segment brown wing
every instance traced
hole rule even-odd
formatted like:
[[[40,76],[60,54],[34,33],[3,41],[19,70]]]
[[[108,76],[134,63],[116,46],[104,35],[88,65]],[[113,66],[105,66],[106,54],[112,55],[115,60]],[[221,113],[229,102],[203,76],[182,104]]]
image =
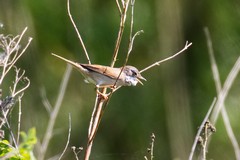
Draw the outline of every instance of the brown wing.
[[[116,79],[118,77],[121,70],[120,68],[112,68],[108,66],[98,65],[90,64],[92,65],[86,64],[81,64],[82,67],[87,69],[98,73],[103,74],[111,78]]]

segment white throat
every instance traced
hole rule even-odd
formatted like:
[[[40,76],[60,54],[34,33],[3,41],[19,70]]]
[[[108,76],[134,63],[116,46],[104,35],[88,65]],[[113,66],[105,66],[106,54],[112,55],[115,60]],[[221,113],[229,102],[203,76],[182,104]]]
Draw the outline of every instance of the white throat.
[[[136,86],[138,82],[139,81],[135,78],[130,76],[126,76],[125,83],[126,81],[127,86]]]

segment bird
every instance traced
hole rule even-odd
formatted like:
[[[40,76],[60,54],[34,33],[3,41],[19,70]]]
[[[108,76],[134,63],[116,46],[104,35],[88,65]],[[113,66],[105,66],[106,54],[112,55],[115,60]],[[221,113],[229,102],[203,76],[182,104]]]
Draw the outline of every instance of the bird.
[[[105,87],[110,88],[115,88],[123,86],[136,86],[138,82],[139,83],[143,85],[144,84],[140,81],[142,80],[146,81],[146,79],[142,76],[137,68],[133,66],[128,65],[121,67],[118,68],[107,66],[96,64],[85,64],[74,62],[56,54],[52,53],[52,55],[70,64],[76,68],[84,77],[86,81],[86,82],[94,84],[97,88],[101,88]]]

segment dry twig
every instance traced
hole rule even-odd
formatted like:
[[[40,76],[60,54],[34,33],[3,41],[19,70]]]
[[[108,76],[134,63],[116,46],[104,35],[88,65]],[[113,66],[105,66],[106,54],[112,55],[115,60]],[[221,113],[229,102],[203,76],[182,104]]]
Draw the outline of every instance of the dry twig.
[[[0,65],[1,69],[0,80],[0,87],[2,84],[4,79],[11,69],[14,68],[15,70],[15,79],[13,82],[13,86],[8,88],[10,88],[10,96],[8,96],[4,99],[0,99],[0,104],[1,114],[0,121],[1,121],[0,125],[0,129],[5,124],[10,133],[11,138],[14,144],[16,151],[19,152],[18,149],[19,137],[20,133],[21,115],[21,99],[25,90],[29,87],[30,83],[30,81],[27,77],[23,76],[25,75],[25,71],[24,70],[22,71],[15,66],[15,64],[23,54],[25,52],[32,40],[30,37],[27,43],[22,50],[21,47],[20,43],[27,29],[27,26],[22,32],[21,34],[16,36],[8,35],[6,36],[2,34],[0,34],[0,46],[1,50],[0,57]],[[15,99],[17,99],[19,103],[18,121],[17,130],[17,138],[15,139],[14,135],[11,128],[10,124],[8,121],[8,115],[12,109],[12,107],[15,103]],[[19,88],[20,84],[23,81],[27,82],[24,84],[22,88]],[[4,137],[4,131],[0,130],[0,135]],[[2,94],[2,90],[0,88],[1,92]]]
[[[117,38],[115,47],[112,60],[111,63],[110,67],[111,66],[112,67],[114,66],[117,59],[118,53],[120,47],[122,36],[124,31],[125,23],[127,15],[128,8],[130,0],[125,0],[127,1],[122,1],[122,5],[123,5],[122,9],[118,9],[121,10],[122,14],[121,14],[119,30]],[[117,2],[118,6],[120,5]]]
[[[111,96],[112,95],[108,96],[108,97],[107,101],[104,101],[99,98],[100,95],[97,94],[95,103],[90,122],[89,129],[88,142],[84,159],[87,160],[89,159],[94,138],[97,132],[98,127],[100,123],[105,108]],[[116,61],[120,45],[123,33],[126,20],[127,12],[129,4],[130,1],[128,0],[126,2],[122,1],[122,6],[123,4],[122,10],[121,8],[118,2],[119,1],[116,1],[118,8],[120,13],[121,13],[121,17],[120,26],[113,55],[112,61],[110,66],[113,67]],[[104,88],[102,92],[102,94],[105,94],[107,90],[107,88]],[[121,74],[120,72],[119,76]]]
[[[71,14],[69,0],[67,0],[67,5],[68,15],[71,21],[71,23],[72,23],[75,30],[77,34],[81,44],[83,48],[84,52],[89,64],[91,64],[91,62],[87,51],[81,36],[73,19]]]
[[[21,112],[22,105],[21,100],[22,96],[19,96],[18,99],[19,106],[18,117],[18,122],[17,137],[17,141],[16,139],[17,146],[19,143],[20,134],[21,126],[21,120],[22,110]]]
[[[213,110],[213,112],[211,116],[211,120],[214,126],[218,118],[220,112],[223,106],[225,100],[232,85],[238,74],[240,70],[240,56],[235,63],[233,67],[227,77],[227,78],[224,83],[222,90],[219,92],[218,99],[215,106]]]
[[[154,156],[153,150],[154,150],[155,136],[154,132],[153,134],[152,132],[150,139],[151,137],[150,148],[147,148],[148,153],[150,153],[149,156],[151,158],[148,159],[147,156],[144,156],[144,159],[146,160],[153,160]]]
[[[205,27],[204,30],[207,41],[208,51],[210,58],[211,66],[215,83],[216,88],[218,96],[219,96],[220,92],[222,88],[220,79],[219,72],[216,61],[214,55],[213,47],[212,46],[212,42],[209,31],[207,27]],[[237,160],[240,160],[240,148],[235,135],[234,134],[233,130],[230,123],[229,117],[225,108],[225,107],[224,103],[221,112],[223,119],[224,124],[229,138],[233,146],[235,154]]]
[[[183,49],[171,56],[162,60],[158,61],[147,67],[141,70],[140,73],[144,72],[149,69],[155,66],[158,66],[162,63],[169,60],[174,58],[183,52],[188,49],[188,46],[189,48],[192,44],[193,43],[188,43],[188,41],[186,41],[186,43]]]
[[[216,98],[215,97],[206,115],[199,128],[196,137],[195,135],[195,139],[192,147],[191,150],[189,157],[189,159],[187,160],[192,160],[195,150],[196,147],[199,140],[199,138],[204,127],[204,126],[208,120],[214,106],[216,102]]]
[[[26,77],[24,77],[25,72],[23,69],[22,73],[20,72],[21,70],[16,68],[15,66],[15,72],[16,74],[14,83],[13,88],[10,87],[11,96],[14,97],[19,94],[26,90],[30,85],[30,80]],[[17,86],[18,86],[20,81],[22,81],[22,80],[27,82],[25,86],[20,89],[17,90]]]
[[[63,156],[67,149],[70,141],[71,133],[71,114],[69,114],[69,126],[68,135],[67,142],[63,151],[60,156],[58,160],[60,160]]]
[[[26,50],[30,44],[32,40],[32,38],[29,38],[28,42],[25,47],[20,51],[20,47],[20,43],[27,29],[27,26],[23,31],[20,36],[18,35],[14,37],[10,36],[10,35],[8,36],[0,35],[0,46],[3,50],[3,53],[1,53],[0,64],[3,68],[1,73],[0,80],[0,85],[2,84],[3,80],[8,72],[10,71],[16,62],[23,54]],[[19,50],[20,52],[19,54]]]
[[[83,151],[83,147],[79,147],[77,148],[74,146],[71,147],[71,148],[75,156],[76,160],[79,160],[78,155]]]
[[[57,116],[61,106],[66,89],[72,69],[72,66],[68,65],[67,66],[66,71],[65,71],[62,82],[61,83],[57,99],[54,107],[50,115],[50,116],[47,128],[44,136],[43,141],[41,145],[40,150],[38,157],[39,160],[43,160],[45,156],[48,146],[49,143],[53,133],[53,129],[56,121]]]

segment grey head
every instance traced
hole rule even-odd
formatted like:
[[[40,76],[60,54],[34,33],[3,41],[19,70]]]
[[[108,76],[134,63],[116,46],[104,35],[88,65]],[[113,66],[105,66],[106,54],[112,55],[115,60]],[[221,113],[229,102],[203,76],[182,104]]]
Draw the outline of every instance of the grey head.
[[[142,79],[140,80],[145,80],[146,82],[146,79],[142,76],[137,68],[132,66],[125,66],[123,70],[123,72],[124,72],[126,76],[125,81],[127,86],[136,86],[138,82],[143,85],[143,83],[139,80]]]

